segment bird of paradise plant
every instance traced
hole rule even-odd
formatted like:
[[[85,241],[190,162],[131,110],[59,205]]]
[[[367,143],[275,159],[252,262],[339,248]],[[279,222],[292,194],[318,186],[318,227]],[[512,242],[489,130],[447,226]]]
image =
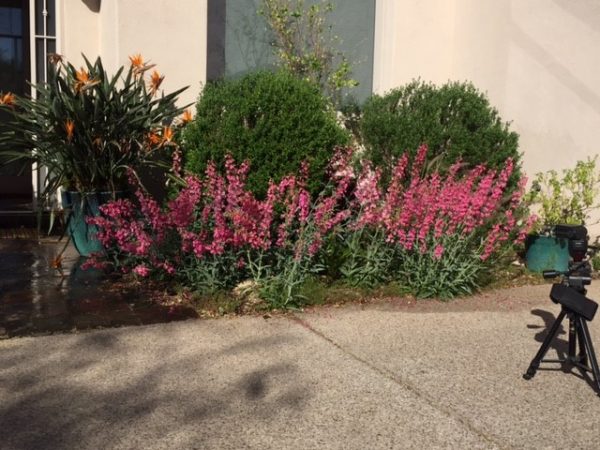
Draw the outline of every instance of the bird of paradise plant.
[[[49,59],[48,82],[34,86],[36,94],[34,99],[6,93],[0,94],[0,108],[8,112],[9,119],[0,132],[0,162],[29,161],[46,168],[48,174],[42,196],[46,198],[61,186],[68,190],[82,192],[115,192],[127,186],[127,172],[156,161],[157,152],[164,152],[167,147],[159,144],[173,139],[173,130],[168,126],[185,110],[176,105],[177,97],[186,87],[165,95],[160,89],[164,76],[155,71],[146,80],[144,74],[155,65],[145,63],[141,55],[131,56],[129,67],[121,66],[112,77],[107,74],[99,57],[93,64],[84,57],[85,67],[78,69],[57,54]],[[154,144],[147,138],[156,133],[159,137]]]

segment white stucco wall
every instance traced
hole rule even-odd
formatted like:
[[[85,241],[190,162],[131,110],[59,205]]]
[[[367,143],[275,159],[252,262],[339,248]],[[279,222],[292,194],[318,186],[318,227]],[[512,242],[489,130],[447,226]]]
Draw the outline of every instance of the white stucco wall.
[[[203,84],[206,80],[206,58],[207,0],[180,0],[176,2],[167,0],[63,0],[62,41],[62,52],[73,64],[79,64],[82,51],[91,59],[100,55],[107,70],[113,73],[119,66],[129,64],[129,56],[138,53],[157,65],[156,69],[166,77],[162,87],[167,93],[185,86],[191,87],[180,96],[180,105],[195,102]]]
[[[439,83],[447,81],[453,61],[452,54],[454,35],[454,0],[376,0],[374,67],[373,91],[382,93],[416,78]]]
[[[184,86],[191,87],[180,96],[181,103],[190,103],[196,100],[206,76],[206,50],[207,4],[206,0],[179,0],[175,2],[171,0],[129,0],[125,1],[111,0],[118,3],[118,60],[120,64],[127,64],[129,55],[140,53],[146,58],[157,64],[156,70],[165,75],[163,87],[167,93]]]
[[[524,153],[524,168],[527,173],[570,166],[577,160],[600,152],[597,144],[600,127],[600,85],[597,81],[600,64],[600,3],[596,0],[405,0],[376,0],[374,91],[381,93],[419,77],[426,81],[469,80],[486,92],[505,120],[512,121],[513,127],[520,135],[521,148]],[[190,89],[181,96],[181,104],[194,102],[205,80],[207,37],[207,0],[62,0],[62,52],[73,62],[78,63],[82,52],[93,58],[100,53],[109,71],[128,63],[128,56],[138,53],[157,64],[157,68],[165,77],[164,88],[167,92],[189,84]]]
[[[374,88],[379,94],[417,77],[438,83],[448,80],[469,80],[486,92],[505,120],[513,122],[512,128],[520,134],[520,146],[524,154],[523,162],[526,173],[532,175],[536,172],[573,166],[575,161],[600,152],[600,84],[597,80],[600,68],[600,3],[596,0],[434,0],[425,2],[414,0],[377,0]]]
[[[96,0],[92,0],[92,3],[79,0],[63,0],[58,3],[60,6],[60,13],[59,36],[60,47],[59,52],[68,57],[68,60],[77,67],[83,65],[82,53],[91,60],[94,60],[99,54],[99,50],[100,26],[97,13],[94,8]]]

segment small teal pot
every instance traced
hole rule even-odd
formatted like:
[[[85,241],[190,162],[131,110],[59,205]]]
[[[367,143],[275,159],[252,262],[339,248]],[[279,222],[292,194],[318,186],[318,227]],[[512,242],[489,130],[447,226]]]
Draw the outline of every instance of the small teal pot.
[[[526,244],[526,265],[528,269],[534,272],[540,273],[546,270],[567,271],[569,260],[568,241],[565,239],[559,239],[554,237],[546,236],[533,235],[528,237]]]
[[[114,199],[112,192],[87,193],[83,193],[71,191],[62,191],[62,203],[64,208],[69,211],[67,226],[67,230],[75,247],[81,256],[89,257],[92,253],[103,252],[103,247],[96,237],[97,231],[97,227],[86,223],[85,219],[89,216],[96,216],[100,215],[99,207]],[[116,198],[125,198],[126,194],[123,192],[116,192]]]

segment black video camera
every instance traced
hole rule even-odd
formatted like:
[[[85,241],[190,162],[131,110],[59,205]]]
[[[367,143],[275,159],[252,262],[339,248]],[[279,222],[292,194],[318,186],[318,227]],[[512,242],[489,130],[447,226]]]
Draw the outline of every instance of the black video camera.
[[[569,253],[574,262],[581,262],[586,257],[588,249],[588,232],[585,226],[581,225],[556,225],[553,230],[555,237],[568,240],[568,247]]]

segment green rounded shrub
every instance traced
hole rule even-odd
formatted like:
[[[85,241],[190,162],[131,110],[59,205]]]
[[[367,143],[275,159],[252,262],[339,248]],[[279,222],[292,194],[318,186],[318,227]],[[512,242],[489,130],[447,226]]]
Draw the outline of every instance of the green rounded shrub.
[[[501,120],[496,109],[491,106],[485,95],[481,93],[470,83],[450,82],[439,87],[417,80],[389,92],[382,96],[374,95],[364,105],[361,130],[368,158],[385,169],[390,166],[392,159],[400,156],[407,151],[413,155],[423,142],[429,146],[428,158],[432,166],[442,171],[461,158],[469,168],[483,163],[492,168],[501,168],[509,156],[518,163],[520,156],[518,150],[518,134],[509,130],[509,125]],[[519,179],[520,174],[518,169],[513,174],[513,180]]]
[[[297,78],[286,72],[260,72],[250,74],[240,79],[221,81],[206,85],[198,101],[196,118],[186,129],[184,135],[186,168],[196,173],[202,173],[211,159],[222,165],[225,153],[231,153],[236,161],[250,160],[251,166],[247,187],[261,197],[266,193],[269,179],[277,181],[284,176],[298,171],[303,160],[308,160],[310,167],[309,190],[314,194],[320,191],[325,183],[325,169],[335,146],[348,143],[348,135],[337,123],[333,112],[328,109],[327,102],[316,85]]]

